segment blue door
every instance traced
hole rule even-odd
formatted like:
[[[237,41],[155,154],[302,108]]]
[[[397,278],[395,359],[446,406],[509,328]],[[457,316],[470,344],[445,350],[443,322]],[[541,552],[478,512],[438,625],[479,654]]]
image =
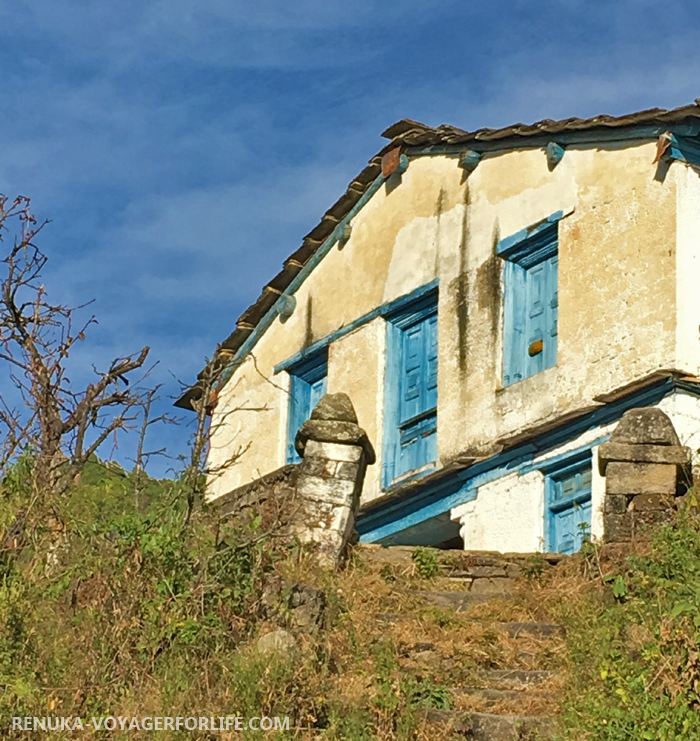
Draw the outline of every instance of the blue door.
[[[590,462],[575,468],[547,477],[547,524],[547,551],[570,554],[580,550],[585,538],[589,538],[592,518],[591,489],[592,470]]]
[[[398,448],[394,478],[437,460],[436,414],[437,400],[437,314],[433,314],[402,330],[399,408],[399,425]]]

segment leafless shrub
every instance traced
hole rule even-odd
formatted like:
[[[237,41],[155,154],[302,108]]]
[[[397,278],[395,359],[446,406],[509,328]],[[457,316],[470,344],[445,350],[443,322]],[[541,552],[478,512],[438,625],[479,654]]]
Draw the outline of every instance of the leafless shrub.
[[[6,394],[0,393],[0,476],[22,451],[31,451],[34,458],[32,485],[36,496],[45,499],[61,493],[70,485],[87,461],[112,436],[129,427],[136,420],[136,407],[143,404],[142,391],[126,377],[142,367],[149,353],[147,346],[136,353],[113,360],[105,371],[94,368],[95,380],[76,392],[67,375],[66,361],[77,343],[84,340],[87,328],[96,321],[93,315],[85,322],[77,322],[77,311],[85,306],[71,307],[50,302],[41,277],[48,258],[35,244],[35,239],[47,222],[38,223],[30,209],[30,199],[20,195],[12,202],[0,194],[0,242],[10,230],[9,224],[18,225],[12,246],[1,261],[4,268],[0,283],[0,357],[15,388],[16,403]]]

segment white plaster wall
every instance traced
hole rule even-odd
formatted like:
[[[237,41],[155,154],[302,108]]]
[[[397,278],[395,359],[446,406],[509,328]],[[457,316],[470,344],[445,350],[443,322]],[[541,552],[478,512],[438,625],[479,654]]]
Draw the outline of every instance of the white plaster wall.
[[[355,408],[359,424],[366,432],[377,454],[377,463],[367,467],[362,493],[363,503],[381,495],[381,473],[383,426],[384,384],[386,361],[386,327],[383,319],[377,318],[331,344],[329,349],[328,370],[328,393],[344,392],[348,394]]]
[[[451,509],[451,519],[460,523],[460,532],[467,550],[495,550],[503,552],[526,552],[541,551],[544,546],[544,475],[537,470],[523,475],[512,473],[480,486],[475,500]],[[683,445],[688,445],[694,453],[700,446],[700,399],[685,393],[677,392],[663,399],[657,406],[669,416]],[[605,491],[605,478],[598,473],[598,445],[592,447],[592,511],[591,534],[594,539],[601,539],[604,533],[603,510]],[[534,459],[533,465],[544,464],[549,460],[587,445],[612,433],[618,421],[589,430],[564,444]]]
[[[480,486],[475,500],[455,508],[451,512],[451,519],[460,521],[460,533],[466,550],[487,550],[505,552],[528,552],[541,551],[543,540],[544,478],[542,472],[534,471],[522,476],[516,473],[507,475],[498,480]]]
[[[700,374],[700,302],[698,292],[700,285],[700,174],[690,167],[679,163],[674,163],[675,173],[678,181],[677,194],[677,289],[676,367],[694,374]]]
[[[700,399],[685,393],[676,393],[664,399],[658,406],[671,418],[682,445],[689,447],[693,456],[693,467],[696,473],[700,472],[700,456],[698,452],[700,445]]]

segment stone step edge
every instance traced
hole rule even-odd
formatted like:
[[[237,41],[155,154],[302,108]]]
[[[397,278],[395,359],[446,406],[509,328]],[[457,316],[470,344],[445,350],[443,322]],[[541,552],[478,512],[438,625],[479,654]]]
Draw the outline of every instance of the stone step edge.
[[[547,680],[555,676],[557,672],[550,670],[536,669],[538,670],[518,669],[490,669],[483,672],[485,681],[496,684],[508,684],[516,683],[522,686],[526,686],[538,684]]]
[[[511,637],[518,637],[522,635],[535,635],[544,637],[561,636],[566,635],[566,628],[561,625],[534,621],[530,622],[496,622],[477,617],[470,617],[467,621],[481,625],[486,628],[493,627],[506,633]],[[374,618],[381,622],[397,622],[401,620],[408,622],[417,622],[421,617],[409,614],[387,612],[385,613],[375,613]],[[489,596],[489,593],[477,593],[481,596]]]
[[[454,710],[440,710],[432,709],[425,712],[426,719],[432,722],[441,723],[450,723],[454,731],[469,734],[469,738],[499,741],[508,741],[531,737],[523,734],[532,731],[549,734],[553,730],[557,716],[535,715],[523,716]],[[539,738],[545,738],[538,734]]]
[[[451,609],[459,610],[472,605],[481,604],[492,599],[498,599],[509,600],[513,597],[509,592],[490,592],[486,591],[480,592],[448,591],[414,590],[404,590],[404,594],[418,597],[427,602],[436,606]]]

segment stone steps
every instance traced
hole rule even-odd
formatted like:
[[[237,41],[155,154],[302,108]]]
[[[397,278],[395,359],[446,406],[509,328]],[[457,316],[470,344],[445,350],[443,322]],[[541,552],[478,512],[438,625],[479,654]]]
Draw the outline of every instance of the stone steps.
[[[551,640],[558,647],[565,632],[563,626],[541,621],[492,621],[479,617],[469,618],[469,608],[495,599],[510,600],[516,581],[531,563],[531,554],[504,554],[492,552],[443,551],[439,555],[439,572],[432,588],[400,588],[400,594],[417,598],[430,605],[463,614],[462,618],[512,639],[523,639],[522,648],[536,653],[525,653],[513,643],[506,644],[509,668],[482,668],[471,687],[453,687],[453,699],[457,706],[474,710],[426,710],[428,721],[447,725],[452,732],[475,741],[520,741],[551,738],[556,719],[532,712],[547,712],[551,705],[551,688],[546,683],[556,676],[556,672],[541,668],[540,644],[551,657],[547,646]],[[362,548],[362,556],[399,577],[403,574],[415,577],[414,547],[378,547]],[[400,658],[409,660],[408,667],[416,666],[410,662],[439,668],[453,659],[443,656],[433,643],[417,643],[403,648]],[[377,622],[390,624],[420,622],[421,616],[388,611],[376,615]],[[558,554],[539,554],[547,566],[554,566],[564,558]],[[526,638],[536,639],[534,649],[527,643]],[[530,668],[515,668],[519,664]],[[445,587],[458,587],[449,591]]]
[[[458,612],[463,611],[476,604],[480,604],[493,599],[511,599],[511,592],[485,591],[481,592],[463,591],[443,591],[421,590],[405,590],[405,594],[411,595],[419,597],[424,601],[438,607],[452,609]]]
[[[491,688],[461,688],[457,694],[481,700],[486,705],[493,705],[505,701],[522,700],[528,693],[524,690],[517,690],[511,689],[507,690]]]
[[[509,689],[515,686],[524,687],[538,684],[554,677],[556,673],[550,670],[499,669],[489,669],[484,674],[485,680],[498,688],[505,688]]]
[[[426,717],[432,722],[448,725],[452,731],[464,736],[473,741],[523,741],[531,739],[541,741],[552,738],[554,719],[543,716],[511,716],[477,712],[433,710],[427,712]]]
[[[563,636],[565,633],[563,626],[540,622],[498,622],[493,625],[511,637],[517,638],[522,635],[529,635],[543,637]]]

